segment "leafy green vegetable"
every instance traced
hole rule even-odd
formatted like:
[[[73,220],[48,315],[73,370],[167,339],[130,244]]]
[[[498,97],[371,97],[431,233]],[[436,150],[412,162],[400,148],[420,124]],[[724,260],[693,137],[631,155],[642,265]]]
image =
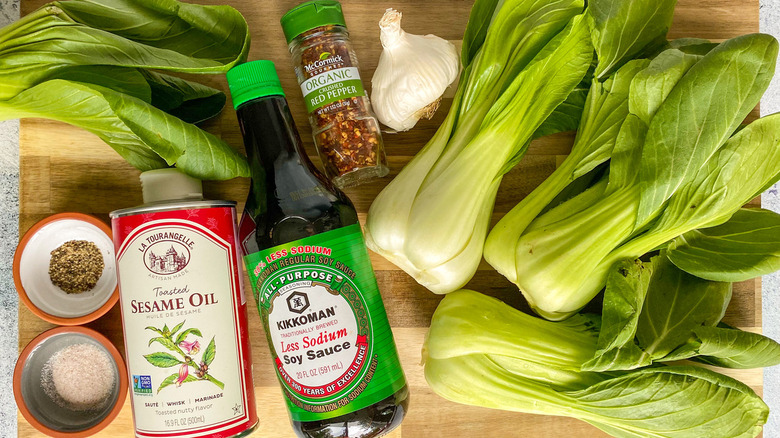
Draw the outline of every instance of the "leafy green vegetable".
[[[174,165],[187,173],[200,179],[225,179],[248,174],[248,166],[240,155],[218,138],[160,110],[137,98],[95,85],[63,80],[50,80],[36,86],[7,101],[0,101],[0,120],[18,117],[42,117],[70,123],[92,132],[109,144],[132,165],[142,170],[147,170]]]
[[[457,403],[526,413],[573,417],[587,422],[616,437],[728,438],[757,436],[768,416],[768,408],[752,389],[731,378],[704,369],[692,367],[667,367],[641,370],[608,380],[579,391],[565,391],[557,390],[529,378],[522,377],[503,367],[489,356],[477,354],[447,359],[427,359],[425,365],[425,376],[429,385],[438,395]]]
[[[588,93],[589,87],[585,87],[581,82],[572,92],[563,103],[561,103],[536,131],[533,136],[534,139],[562,132],[573,131],[579,126]]]
[[[639,317],[643,307],[649,282],[653,271],[653,263],[644,263],[626,260],[618,263],[607,278],[607,290],[603,304],[602,325],[598,341],[598,349],[590,360],[586,361],[581,368],[587,371],[604,371],[616,369],[632,369],[647,366],[652,363],[651,357],[636,344],[635,339]]]
[[[600,381],[606,377],[597,374],[580,372],[580,365],[594,354],[598,332],[599,322],[596,316],[579,315],[557,324],[553,324],[518,311],[496,299],[468,290],[460,290],[451,293],[440,303],[432,320],[427,342],[424,348],[424,356],[429,358],[446,359],[475,354],[494,354],[494,360],[501,360],[504,367],[511,368],[514,373],[533,378],[555,387],[565,389],[579,389]]]
[[[613,267],[608,277],[603,307],[602,326],[599,336],[598,349],[591,359],[583,364],[582,369],[588,371],[612,371],[627,370],[649,365],[654,362],[666,362],[692,358],[696,360],[725,367],[746,368],[767,366],[780,363],[780,344],[764,336],[731,328],[720,322],[731,298],[731,283],[708,281],[681,271],[663,253],[659,256],[652,258],[650,262],[621,261]]]
[[[709,40],[698,38],[680,38],[668,42],[670,47],[670,48],[677,49],[685,53],[690,54],[704,56],[719,44],[711,42]]]
[[[729,377],[701,368],[686,366],[644,369],[600,383],[581,391],[566,393],[576,400],[580,409],[595,417],[586,416],[582,419],[615,436],[666,437],[680,438],[685,437],[756,437],[768,418],[768,407],[751,388]]]
[[[677,267],[696,276],[710,280],[735,282],[742,281],[774,272],[780,268],[780,214],[761,209],[740,209],[724,224],[714,227],[690,231],[672,240],[667,248],[669,258]]]
[[[450,156],[445,168],[440,168],[441,163],[436,164],[417,193],[415,203],[410,212],[405,250],[409,262],[423,270],[433,269],[447,262],[467,245],[472,238],[482,242],[486,233],[487,223],[477,220],[484,211],[483,201],[492,204],[501,178],[524,154],[531,136],[538,127],[566,97],[583,76],[590,63],[591,51],[584,24],[575,18],[571,26],[552,41],[526,69],[522,71],[492,107],[483,120],[481,129],[469,144],[455,156]],[[467,233],[477,226],[483,229],[474,236]],[[481,248],[475,254],[478,262]],[[455,234],[447,230],[459,230]],[[468,179],[462,175],[472,175]]]
[[[717,366],[729,368],[746,369],[772,366],[780,364],[780,344],[762,335],[730,328],[703,326],[693,330],[700,343],[697,360]]]
[[[639,171],[642,185],[639,209],[636,221],[638,227],[650,220],[677,189],[693,176],[699,169],[732,134],[753,108],[757,105],[773,76],[778,49],[778,42],[769,35],[754,34],[737,37],[724,42],[704,56],[701,61],[692,66],[670,93],[649,125],[649,130]]]
[[[670,49],[661,53],[650,63],[646,69],[638,73],[631,84],[630,105],[630,112],[640,118],[648,127],[655,114],[676,85],[693,65],[700,60],[701,56],[687,54],[677,49]]]
[[[226,95],[220,91],[198,83],[187,81],[177,77],[149,71],[142,70],[141,72],[149,85],[151,93],[151,105],[186,122],[196,124],[216,116],[222,109],[226,102]]]
[[[665,36],[671,24],[675,5],[677,0],[635,0],[631,1],[611,0],[591,0],[588,5],[587,14],[594,45],[598,54],[599,63],[594,76],[602,80],[616,70],[623,64],[645,50],[663,45],[665,41]]]
[[[475,2],[470,13],[463,39],[461,50],[461,62],[464,68],[469,65],[476,55],[484,42],[489,27],[495,14],[497,9],[500,5],[499,0],[484,0]]]
[[[0,92],[0,120],[25,117],[40,117],[66,122],[94,132],[140,171],[175,165],[190,175],[203,179],[226,179],[249,174],[245,159],[221,140],[185,122],[196,123],[217,115],[227,99],[222,92],[199,84],[147,69],[194,73],[222,73],[245,59],[249,48],[249,33],[243,17],[234,9],[227,6],[201,6],[170,0],[80,0],[52,2],[0,31],[0,81],[5,85]]]
[[[636,60],[627,64],[603,83],[596,81],[592,83],[585,105],[576,140],[569,155],[553,174],[501,219],[488,236],[484,252],[485,259],[499,272],[511,281],[516,282],[516,252],[509,250],[510,242],[516,242],[536,216],[570,183],[610,158],[615,142],[615,138],[628,114],[628,99],[631,81],[636,74],[647,66],[648,61]]]
[[[410,274],[419,282],[435,292],[444,293],[457,289],[469,280],[478,266],[496,192],[502,176],[522,157],[535,131],[571,93],[581,81],[591,63],[592,49],[582,16],[576,16],[583,8],[582,0],[529,1],[513,0],[502,2],[494,13],[483,43],[467,67],[447,119],[427,145],[377,197],[369,210],[366,228],[367,245]],[[493,1],[476,1],[474,10],[489,9]],[[480,38],[475,36],[474,48]]]
[[[586,378],[577,379],[577,372],[562,373],[583,359],[583,353],[595,351],[594,325],[582,316],[559,324],[530,317],[492,298],[467,290],[460,290],[447,295],[435,311],[424,349],[425,377],[432,390],[443,397],[459,403],[513,411],[579,418],[617,437],[651,437],[700,438],[753,437],[759,434],[768,414],[768,408],[750,388],[735,380],[706,369],[684,366],[650,368],[624,373],[582,373]]]
[[[3,43],[0,55],[4,64],[0,71],[0,80],[5,85],[0,93],[0,100],[9,98],[73,66],[104,65],[199,73],[224,73],[239,61],[246,59],[250,37],[246,23],[238,11],[228,6],[207,6],[182,3],[175,0],[80,0],[52,2],[0,31],[0,39]]]
[[[638,59],[627,62],[613,74],[592,82],[584,107],[575,143],[570,154],[552,175],[501,219],[488,236],[485,244],[484,255],[489,264],[511,281],[517,283],[516,263],[519,246],[512,247],[511,242],[517,242],[530,223],[570,184],[609,159],[616,144],[616,138],[629,112],[629,97],[634,76],[647,68],[650,61]],[[628,3],[609,0],[597,0],[589,3],[587,14],[592,28],[608,24],[613,35],[601,35],[607,39],[599,41],[591,31],[597,55],[597,70],[606,71],[605,63],[615,63],[614,67],[623,62],[614,57],[618,51],[634,56],[645,46],[635,47],[632,43],[613,52],[605,40],[623,34],[631,34],[631,41],[655,41],[666,36],[667,26],[642,26],[639,30],[632,25],[647,18],[646,12],[671,17],[675,1],[666,1],[656,4],[659,9],[625,7]],[[555,113],[540,129],[541,133],[556,133],[557,124],[566,129],[567,118]],[[637,124],[633,123],[626,129],[642,129]]]
[[[695,328],[703,326],[715,326],[723,317],[732,295],[731,283],[706,281],[679,270],[663,255],[656,264],[653,275],[647,287],[647,295],[637,324],[636,337],[640,348],[654,360],[662,360],[676,349],[691,339]]]
[[[689,183],[682,187],[672,196],[663,212],[648,231],[613,251],[610,258],[615,260],[628,257],[636,257],[678,236],[694,229],[710,227],[724,223],[746,203],[780,178],[780,138],[776,134],[780,128],[780,115],[773,115],[757,120],[738,132],[722,146],[693,177]]]
[[[667,50],[631,80],[631,96],[646,96],[637,110],[641,115],[626,116],[615,139],[607,189],[584,210],[576,197],[537,217],[538,208],[510,214],[499,222],[486,244],[486,259],[520,288],[536,312],[549,319],[563,319],[580,309],[604,287],[610,267],[619,260],[637,258],[687,231],[722,224],[747,201],[780,177],[778,116],[770,116],[752,123],[728,139],[768,84],[766,72],[773,70],[778,44],[771,36],[755,34],[726,41],[697,60],[675,49]],[[720,84],[731,84],[727,90],[709,85],[711,76]],[[675,162],[681,163],[675,174],[669,174]],[[678,78],[679,82],[672,87],[667,83]],[[642,207],[649,216],[641,217]],[[730,98],[729,106],[720,104]]]

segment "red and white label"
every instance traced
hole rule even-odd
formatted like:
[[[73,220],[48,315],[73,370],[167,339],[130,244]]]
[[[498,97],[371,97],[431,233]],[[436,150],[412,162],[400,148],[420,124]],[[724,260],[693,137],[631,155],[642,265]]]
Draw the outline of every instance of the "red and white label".
[[[355,310],[343,295],[331,292],[325,284],[314,281],[296,281],[281,288],[274,299],[268,318],[270,337],[276,354],[275,364],[282,379],[294,393],[309,399],[326,399],[347,387],[358,377],[367,359],[369,347],[367,337],[359,334]]]
[[[119,274],[120,298],[136,437],[230,437],[250,429],[257,421],[252,378],[245,301],[238,262],[235,210],[229,206],[139,214],[114,218],[112,222]]]

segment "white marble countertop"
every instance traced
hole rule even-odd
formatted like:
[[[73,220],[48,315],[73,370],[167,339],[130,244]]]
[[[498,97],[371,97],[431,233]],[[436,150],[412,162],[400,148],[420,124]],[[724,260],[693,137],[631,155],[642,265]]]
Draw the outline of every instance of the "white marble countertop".
[[[777,323],[780,318],[780,271],[762,278],[762,311],[763,333],[776,340],[780,339],[780,327]],[[770,417],[764,429],[764,438],[780,438],[780,365],[764,370],[764,399],[770,408]],[[760,31],[771,34],[780,40],[780,0],[760,0]],[[761,102],[761,116],[780,112],[780,74],[776,74],[774,79]],[[762,206],[776,212],[780,212],[780,182],[762,195]]]
[[[0,393],[5,394],[0,400],[0,437],[17,436],[17,413],[12,394],[12,374],[18,352],[18,299],[12,276],[12,260],[18,237],[18,226],[19,194],[18,190],[19,170],[19,154],[18,149],[19,121],[0,122],[0,233],[4,238],[0,240],[0,357],[4,358],[0,363]],[[780,272],[763,278],[763,333],[776,340],[780,340],[780,307]],[[780,438],[780,366],[764,370],[764,400],[770,407],[770,418],[764,429],[764,438]],[[780,40],[780,0],[760,0],[760,32],[770,33]],[[761,109],[762,116],[780,111],[780,74],[778,74],[762,100]],[[19,18],[19,0],[0,0],[0,27]],[[780,213],[780,184],[776,184],[762,196],[763,207]]]
[[[18,148],[19,124],[17,120],[0,122],[0,233],[4,238],[0,240],[0,355],[3,359],[0,363],[0,393],[5,394],[0,399],[0,437],[12,437],[17,435],[17,412],[12,389],[12,381],[13,369],[18,352],[18,296],[14,286],[12,274],[12,263],[15,247],[19,240],[18,229],[19,194],[18,190],[19,174],[19,152]],[[0,0],[0,27],[19,19],[19,0]]]

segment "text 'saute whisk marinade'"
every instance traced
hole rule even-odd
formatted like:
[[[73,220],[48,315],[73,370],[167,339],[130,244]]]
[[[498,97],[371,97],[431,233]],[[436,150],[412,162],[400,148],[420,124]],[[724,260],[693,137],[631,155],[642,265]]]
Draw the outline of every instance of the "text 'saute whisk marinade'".
[[[137,437],[175,437],[194,438],[241,437],[253,431],[257,423],[245,297],[242,286],[237,237],[235,202],[202,200],[201,182],[173,169],[163,169],[142,173],[145,205],[111,212],[120,288],[120,300],[135,433]]]
[[[240,124],[252,172],[252,185],[239,229],[240,243],[258,307],[295,431],[300,437],[370,437],[382,435],[401,423],[408,406],[408,389],[355,210],[349,199],[318,172],[305,154],[273,65],[270,61],[255,61],[237,66],[228,72],[228,81]]]

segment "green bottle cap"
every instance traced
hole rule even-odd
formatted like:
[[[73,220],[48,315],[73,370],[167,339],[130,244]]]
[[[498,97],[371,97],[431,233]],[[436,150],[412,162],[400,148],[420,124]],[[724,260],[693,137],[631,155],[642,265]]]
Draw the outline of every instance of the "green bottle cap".
[[[296,37],[305,32],[318,27],[328,25],[338,25],[346,27],[345,21],[340,2],[333,0],[313,0],[301,4],[288,11],[281,19],[281,24],[288,44]]]
[[[264,60],[256,60],[236,65],[227,72],[227,80],[233,102],[234,109],[236,109],[242,104],[246,102],[257,98],[274,95],[285,96],[273,63],[272,61]]]

